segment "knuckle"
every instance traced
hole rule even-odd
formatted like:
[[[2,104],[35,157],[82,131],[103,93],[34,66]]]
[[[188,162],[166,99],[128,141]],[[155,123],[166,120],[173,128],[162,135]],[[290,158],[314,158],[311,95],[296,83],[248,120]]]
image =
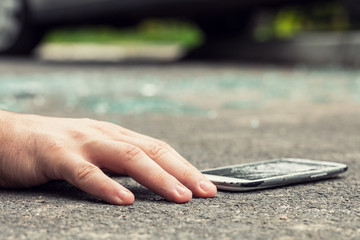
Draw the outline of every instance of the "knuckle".
[[[129,130],[121,126],[116,125],[116,131],[123,135],[127,135],[129,132]]]
[[[171,150],[172,149],[170,145],[167,143],[163,141],[158,140],[157,143],[158,145],[167,150]]]
[[[142,150],[138,147],[132,145],[128,145],[126,148],[125,153],[126,160],[133,160],[137,158],[141,155],[142,155]]]
[[[48,138],[44,141],[47,145],[47,149],[49,152],[56,153],[63,152],[66,148],[66,141],[63,139],[57,138],[59,139],[50,138]]]
[[[166,181],[167,183],[168,178],[168,174],[165,172],[161,172],[159,173],[154,175],[153,178],[153,179],[156,184],[160,184],[160,185],[165,183]]]
[[[98,132],[103,135],[108,133],[109,132],[108,129],[106,122],[102,121],[99,121],[87,118],[83,118],[85,119],[82,119],[84,123],[85,126],[86,124],[89,128],[94,130]]]
[[[84,154],[89,156],[90,155],[97,155],[96,152],[100,144],[100,141],[97,139],[86,139],[86,140],[82,142],[81,149]]]
[[[183,181],[188,179],[192,177],[193,173],[190,169],[186,169],[183,173],[182,171],[181,178],[180,180]]]
[[[87,136],[86,135],[83,131],[79,130],[70,130],[70,132],[69,133],[72,138],[78,140],[83,139]]]
[[[99,134],[104,136],[108,136],[112,135],[113,130],[105,124],[102,124],[101,122],[97,122],[99,123],[92,125],[92,128],[96,130]]]
[[[85,165],[78,168],[76,174],[77,179],[81,182],[85,181],[94,174],[99,171],[99,168],[93,165],[89,164],[90,165]]]
[[[156,159],[160,158],[171,150],[170,146],[167,143],[161,142],[157,143],[155,143],[150,145],[148,151],[151,158]]]

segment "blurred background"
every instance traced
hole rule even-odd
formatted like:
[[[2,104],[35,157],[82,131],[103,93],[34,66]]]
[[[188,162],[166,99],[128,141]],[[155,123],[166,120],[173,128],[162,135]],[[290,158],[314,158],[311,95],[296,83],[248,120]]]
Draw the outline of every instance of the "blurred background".
[[[0,109],[14,112],[76,118],[83,117],[112,122],[141,133],[166,141],[198,168],[202,169],[284,157],[304,158],[345,163],[350,167],[348,173],[343,177],[329,181],[249,193],[238,194],[219,192],[217,198],[207,200],[195,199],[185,205],[167,203],[128,178],[115,178],[135,193],[137,199],[133,207],[121,208],[104,205],[64,183],[51,183],[43,188],[12,191],[0,190],[0,239],[157,239],[239,239],[328,239],[360,239],[359,221],[360,217],[360,110],[360,0],[83,0],[0,0]]]
[[[220,113],[234,110],[265,109],[273,105],[280,109],[306,103],[317,105],[344,103],[359,103],[360,96],[359,89],[360,80],[357,68],[360,64],[360,16],[359,5],[353,0],[310,1],[302,0],[253,0],[249,1],[217,0],[175,0],[171,1],[157,0],[77,0],[0,0],[0,108],[14,111],[47,114],[93,115],[120,114],[138,115],[145,113],[180,115],[194,115],[203,117],[216,118]]]
[[[1,0],[0,5],[0,54],[30,56],[40,59],[53,61],[62,60],[148,61],[209,60],[236,60],[248,62],[266,62],[320,64],[336,64],[356,66],[360,64],[359,50],[360,38],[359,28],[360,8],[355,0],[308,1],[304,0],[255,0],[249,1],[219,0],[196,0],[192,1],[182,0],[171,1],[153,0],[134,0],[130,1],[100,0],[63,1],[49,0]]]

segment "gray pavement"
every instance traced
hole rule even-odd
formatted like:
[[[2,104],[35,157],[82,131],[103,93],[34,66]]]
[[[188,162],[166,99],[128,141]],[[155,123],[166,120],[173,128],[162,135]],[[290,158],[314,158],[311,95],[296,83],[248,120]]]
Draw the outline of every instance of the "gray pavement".
[[[234,64],[208,64],[200,63],[148,65],[100,63],[32,62],[28,60],[0,60],[0,108],[15,111],[69,117],[88,117],[115,122],[129,128],[167,141],[199,169],[284,157],[297,157],[345,163],[349,166],[349,171],[335,179],[244,193],[219,192],[216,197],[209,199],[193,199],[187,204],[171,204],[126,176],[113,178],[134,192],[137,201],[131,206],[112,206],[90,196],[64,182],[52,182],[36,188],[17,190],[0,190],[0,239],[258,239],[298,240],[303,239],[360,239],[360,147],[360,71],[334,68],[312,69],[301,66],[289,68],[269,66],[250,66]]]

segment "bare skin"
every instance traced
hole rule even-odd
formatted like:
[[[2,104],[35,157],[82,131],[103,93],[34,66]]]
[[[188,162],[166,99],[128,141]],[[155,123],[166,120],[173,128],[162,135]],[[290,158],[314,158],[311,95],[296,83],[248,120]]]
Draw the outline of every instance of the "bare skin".
[[[111,123],[85,119],[55,118],[34,115],[16,114],[0,110],[0,188],[16,188],[29,187],[43,184],[51,180],[65,180],[92,195],[102,199],[111,204],[122,205],[132,204],[134,200],[134,195],[124,187],[106,175],[102,170],[106,170],[123,175],[128,175],[146,187],[156,192],[167,200],[179,203],[189,202],[192,196],[205,198],[212,197],[216,194],[216,187],[209,181],[193,166],[167,144],[159,140],[132,131]]]

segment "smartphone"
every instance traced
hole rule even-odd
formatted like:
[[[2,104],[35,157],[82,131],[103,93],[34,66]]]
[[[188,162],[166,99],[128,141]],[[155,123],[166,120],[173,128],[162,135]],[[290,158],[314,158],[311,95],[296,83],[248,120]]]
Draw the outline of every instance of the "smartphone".
[[[204,170],[202,172],[206,177],[216,185],[219,190],[238,191],[244,191],[275,187],[292,184],[312,181],[329,178],[339,174],[347,170],[347,166],[344,164],[304,159],[285,158],[266,161],[230,166]]]

